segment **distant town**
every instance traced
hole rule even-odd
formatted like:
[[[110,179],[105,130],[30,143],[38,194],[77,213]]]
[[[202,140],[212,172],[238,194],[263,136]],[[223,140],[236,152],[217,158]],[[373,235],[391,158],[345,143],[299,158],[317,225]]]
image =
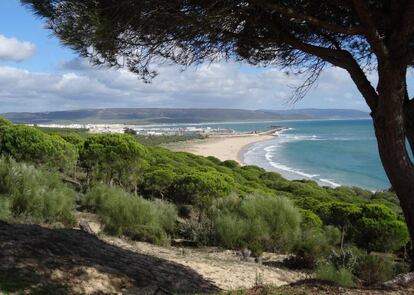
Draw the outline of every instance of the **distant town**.
[[[69,129],[83,129],[92,134],[101,133],[116,133],[121,134],[125,133],[144,136],[199,136],[203,137],[216,136],[234,136],[252,134],[264,134],[273,135],[288,128],[284,126],[269,126],[266,130],[258,131],[240,132],[233,129],[227,128],[198,127],[192,126],[143,126],[137,125],[115,124],[25,124],[28,126],[44,128]]]
[[[157,126],[151,127],[147,127],[135,125],[115,124],[44,124],[26,124],[29,126],[35,126],[45,128],[62,128],[77,129],[84,129],[91,133],[131,133],[139,135],[154,136],[179,136],[200,135],[204,136],[213,135],[231,135],[236,133],[236,131],[232,129],[224,128],[198,127],[191,126],[181,127],[171,127],[167,126],[163,127]]]

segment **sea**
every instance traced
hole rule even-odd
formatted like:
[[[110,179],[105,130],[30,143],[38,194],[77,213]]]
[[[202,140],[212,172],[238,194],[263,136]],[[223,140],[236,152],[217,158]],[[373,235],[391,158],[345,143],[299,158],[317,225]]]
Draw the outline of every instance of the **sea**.
[[[310,179],[327,186],[356,186],[375,191],[388,189],[390,185],[379,159],[378,150],[371,119],[361,119],[359,120],[320,120],[238,123],[222,123],[198,124],[193,126],[217,128],[229,128],[239,131],[262,131],[267,130],[272,126],[283,126],[288,128],[272,139],[255,143],[245,148],[241,154],[242,161],[246,164],[259,166],[267,170],[279,172],[288,179]],[[185,124],[186,127],[192,124]]]

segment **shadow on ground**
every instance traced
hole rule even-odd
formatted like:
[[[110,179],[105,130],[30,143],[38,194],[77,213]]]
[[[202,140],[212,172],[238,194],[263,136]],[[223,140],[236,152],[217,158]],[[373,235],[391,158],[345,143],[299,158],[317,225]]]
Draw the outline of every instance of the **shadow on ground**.
[[[187,267],[172,262],[126,250],[106,243],[93,236],[78,230],[66,229],[49,229],[34,225],[19,225],[0,222],[0,292],[13,292],[25,290],[33,294],[104,294],[108,293],[137,294],[153,294],[160,287],[174,294],[187,293],[208,293],[217,292],[218,288],[212,283],[206,280],[193,270]]]

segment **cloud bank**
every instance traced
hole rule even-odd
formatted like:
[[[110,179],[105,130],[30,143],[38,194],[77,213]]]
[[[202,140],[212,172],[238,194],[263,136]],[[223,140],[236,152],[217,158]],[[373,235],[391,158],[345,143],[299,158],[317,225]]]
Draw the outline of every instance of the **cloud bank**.
[[[0,112],[23,111],[44,111],[89,108],[128,107],[173,107],[267,109],[278,109],[310,107],[319,108],[350,108],[366,110],[365,104],[346,73],[336,68],[330,68],[322,76],[316,88],[302,101],[293,106],[287,102],[295,86],[300,85],[301,77],[290,76],[278,70],[272,69],[256,69],[241,66],[236,63],[203,65],[183,71],[173,66],[164,66],[159,68],[160,75],[149,84],[143,83],[133,74],[125,70],[91,68],[85,60],[77,59],[63,64],[56,73],[33,72],[12,67],[0,67]]]
[[[0,61],[16,61],[18,62],[26,60],[32,57],[36,51],[36,47],[33,43],[29,42],[24,42],[20,41],[15,38],[8,38],[0,34]]]

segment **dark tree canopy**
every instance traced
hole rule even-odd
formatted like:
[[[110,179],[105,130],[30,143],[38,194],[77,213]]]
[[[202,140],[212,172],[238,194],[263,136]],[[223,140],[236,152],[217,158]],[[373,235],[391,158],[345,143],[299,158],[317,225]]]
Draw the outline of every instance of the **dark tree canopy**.
[[[47,17],[49,26],[60,38],[62,42],[98,64],[104,63],[113,66],[125,66],[146,78],[151,78],[155,73],[148,67],[152,59],[156,62],[171,60],[182,65],[220,59],[231,59],[242,60],[257,65],[279,65],[285,67],[291,67],[300,72],[308,69],[314,74],[309,82],[313,81],[327,62],[352,71],[357,78],[361,74],[361,69],[376,68],[376,55],[387,54],[386,43],[392,44],[405,33],[407,40],[412,39],[414,16],[412,1],[385,1],[272,1],[268,0],[244,1],[204,1],[159,0],[147,1],[125,0],[88,1],[74,0],[23,0],[22,2],[31,4],[35,11],[42,16]],[[414,52],[401,56],[407,64],[412,62]],[[375,89],[366,86],[366,93]]]

